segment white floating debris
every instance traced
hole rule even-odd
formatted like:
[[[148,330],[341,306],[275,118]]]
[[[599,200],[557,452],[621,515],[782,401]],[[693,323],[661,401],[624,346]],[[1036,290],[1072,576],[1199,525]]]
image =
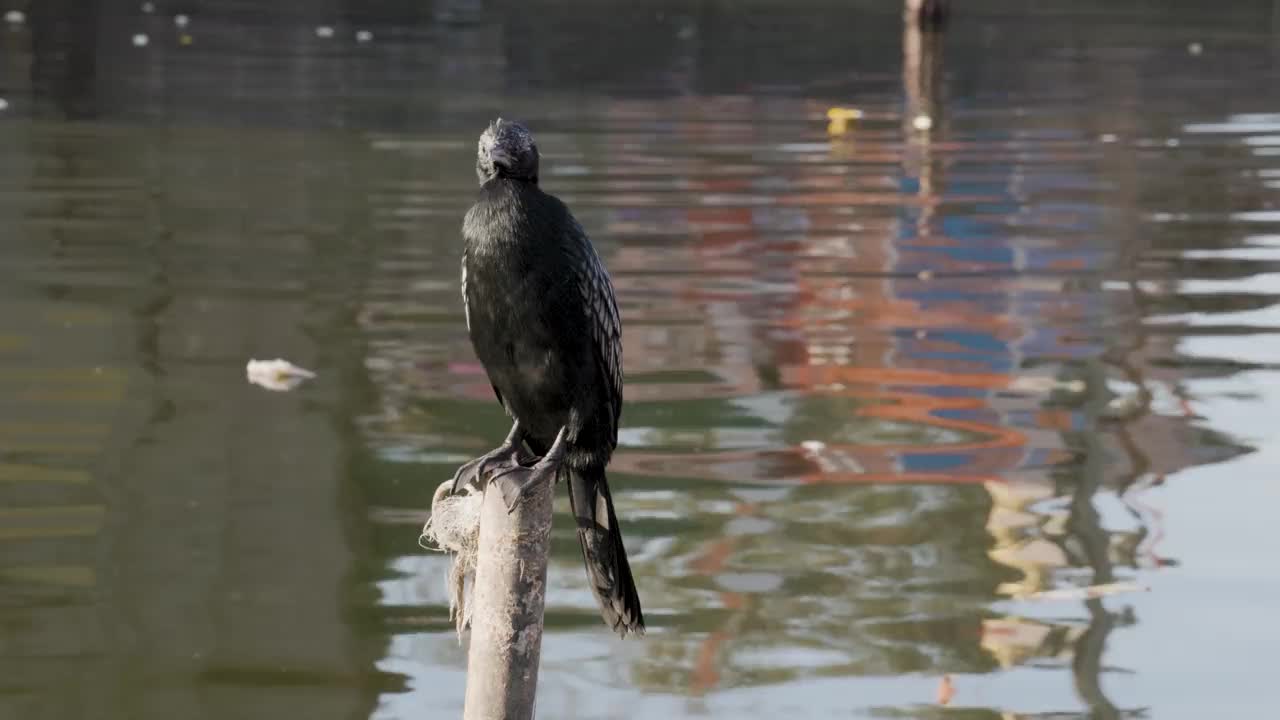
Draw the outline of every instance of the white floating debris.
[[[4,21],[12,25],[20,25],[25,23],[26,17],[22,11],[16,10],[10,10],[4,14]]]
[[[141,11],[146,14],[154,13],[155,9],[154,3],[150,2],[145,2],[141,4]]]
[[[1113,143],[1117,142],[1118,138],[1116,134],[1110,133],[1104,133],[1098,139],[1103,143]]]
[[[360,30],[355,33],[355,40],[360,43],[367,43],[373,40],[373,32],[366,30]]]
[[[145,34],[139,33],[132,36],[132,44],[136,47],[146,47],[149,43],[149,37]]]
[[[1203,51],[1203,47],[1201,43],[1197,42],[1192,42],[1187,46],[1188,53],[1194,56],[1199,56]]]
[[[179,14],[174,17],[174,24],[179,28],[184,28],[189,25],[190,19],[188,15],[183,14]]]
[[[1170,138],[1165,141],[1166,147],[1178,147],[1180,144],[1180,140],[1174,138]]]
[[[273,360],[260,360],[252,359],[247,363],[246,374],[249,382],[274,391],[290,391],[305,381],[316,377],[315,373],[296,366],[286,360],[278,358]]]
[[[933,271],[925,269],[927,270],[922,270],[917,273],[917,277],[919,280],[926,281],[931,280],[934,276]]]
[[[314,30],[317,37],[325,39],[331,38],[334,36],[335,32],[333,28],[329,26],[319,26]]]
[[[919,131],[925,131],[931,129],[933,125],[932,118],[926,114],[919,114],[914,118],[912,123],[914,128]]]
[[[0,111],[6,110],[9,106],[8,101],[3,98],[0,98]]]
[[[1032,393],[1049,393],[1060,391],[1076,394],[1083,392],[1088,388],[1083,380],[1061,380],[1050,376],[1020,375],[1013,378],[1008,386],[1009,390]]]
[[[1150,394],[1141,390],[1125,395],[1118,395],[1110,400],[1102,411],[1102,416],[1114,419],[1128,419],[1145,409],[1150,400]]]

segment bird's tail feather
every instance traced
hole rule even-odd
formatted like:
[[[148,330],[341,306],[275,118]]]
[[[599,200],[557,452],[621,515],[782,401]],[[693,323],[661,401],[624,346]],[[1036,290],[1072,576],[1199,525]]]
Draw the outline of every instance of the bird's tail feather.
[[[569,494],[589,583],[598,603],[605,623],[621,635],[644,633],[644,618],[603,468],[580,469],[564,468],[569,484]]]

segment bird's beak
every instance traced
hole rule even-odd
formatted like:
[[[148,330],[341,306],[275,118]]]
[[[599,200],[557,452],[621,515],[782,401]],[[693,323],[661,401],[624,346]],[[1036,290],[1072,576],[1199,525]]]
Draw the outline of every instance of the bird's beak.
[[[494,147],[489,150],[489,157],[491,162],[495,168],[500,168],[511,169],[513,158],[500,148]]]

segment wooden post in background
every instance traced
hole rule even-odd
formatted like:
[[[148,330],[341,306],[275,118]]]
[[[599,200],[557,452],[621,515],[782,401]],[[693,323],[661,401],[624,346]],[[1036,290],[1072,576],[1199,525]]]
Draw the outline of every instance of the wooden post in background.
[[[553,494],[552,483],[542,483],[528,489],[520,504],[509,514],[498,488],[491,483],[485,492],[480,517],[477,564],[471,602],[471,630],[465,699],[464,720],[529,720],[533,719],[541,648]]]
[[[938,201],[944,191],[939,164],[935,159],[932,145],[935,135],[943,130],[944,118],[940,84],[942,60],[942,27],[947,11],[946,0],[905,0],[903,46],[903,67],[904,112],[902,120],[902,131],[906,140],[903,157],[904,174],[917,180],[917,196],[920,201],[913,230],[918,238],[928,238],[932,233]]]
[[[950,8],[950,0],[904,0],[904,12],[906,21],[922,29],[931,30],[941,29],[948,19]]]

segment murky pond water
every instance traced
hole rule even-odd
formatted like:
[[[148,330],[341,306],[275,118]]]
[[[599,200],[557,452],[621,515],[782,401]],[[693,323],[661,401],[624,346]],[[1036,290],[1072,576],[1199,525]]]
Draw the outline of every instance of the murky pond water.
[[[1280,581],[1273,513],[1280,491],[1280,7],[1272,3],[963,3],[942,39],[905,33],[894,3],[496,3],[478,2],[154,3],[32,2],[23,21],[0,28],[0,689],[0,718],[456,718],[462,706],[465,655],[450,627],[442,579],[447,560],[416,544],[433,488],[460,462],[500,441],[507,426],[467,343],[457,285],[460,217],[473,196],[475,136],[498,113],[529,122],[544,152],[545,185],[574,207],[616,278],[623,318],[628,407],[611,477],[651,630],[643,641],[617,641],[599,624],[568,522],[557,524],[538,711],[552,718],[782,717],[1267,717]],[[293,394],[269,393],[244,381],[246,360],[282,356],[320,374]],[[830,134],[829,108],[857,108],[864,116]],[[1122,591],[1096,598],[1072,590],[1099,585]]]

